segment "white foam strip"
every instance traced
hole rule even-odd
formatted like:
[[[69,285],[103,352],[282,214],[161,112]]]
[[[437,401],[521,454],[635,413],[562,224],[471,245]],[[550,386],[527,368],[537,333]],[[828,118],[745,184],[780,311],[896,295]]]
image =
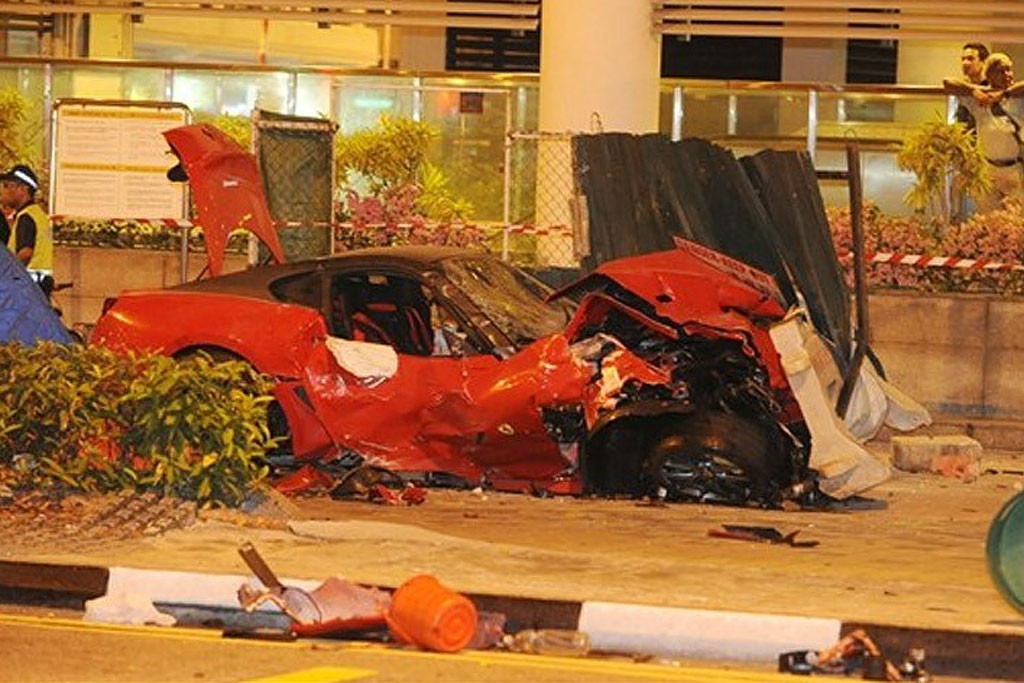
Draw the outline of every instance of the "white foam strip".
[[[246,575],[211,574],[175,571],[137,569],[128,567],[110,567],[107,595],[123,595],[143,598],[155,603],[171,603],[210,607],[240,608],[237,593],[240,586],[253,579]],[[310,591],[322,583],[317,581],[282,578],[281,582],[286,586],[295,587]],[[277,612],[275,607],[265,603],[264,607]]]
[[[659,656],[766,662],[776,662],[780,653],[793,650],[817,650],[832,645],[839,639],[841,624],[840,620],[749,613],[690,609],[598,602],[585,602],[582,607],[578,629],[587,633],[595,650],[614,652],[643,653]]]

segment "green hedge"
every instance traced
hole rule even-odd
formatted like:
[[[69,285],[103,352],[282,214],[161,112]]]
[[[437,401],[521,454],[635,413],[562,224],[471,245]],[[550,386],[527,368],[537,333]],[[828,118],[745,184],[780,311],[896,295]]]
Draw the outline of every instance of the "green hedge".
[[[272,381],[241,361],[215,363],[205,355],[183,363],[161,355],[119,355],[105,348],[45,343],[27,347],[14,343],[0,346],[0,469],[0,482],[14,489],[56,487],[82,491],[139,490],[195,500],[202,505],[239,505],[249,489],[268,473],[262,457],[272,443],[266,413]]]
[[[135,220],[113,219],[98,219],[92,220],[69,218],[62,218],[53,223],[53,238],[55,243],[64,246],[104,247],[129,249],[134,248],[174,251],[181,249],[181,229],[169,227],[155,223],[141,223]],[[246,253],[248,246],[248,232],[236,231],[229,236],[227,250],[231,253]],[[189,233],[189,247],[191,251],[202,252],[206,247],[201,226],[194,226]]]

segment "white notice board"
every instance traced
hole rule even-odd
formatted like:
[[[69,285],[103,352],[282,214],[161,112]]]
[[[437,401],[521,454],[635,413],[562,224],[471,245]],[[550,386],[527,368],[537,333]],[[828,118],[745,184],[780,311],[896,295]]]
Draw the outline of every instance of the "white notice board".
[[[166,171],[177,163],[161,132],[190,123],[191,113],[185,105],[174,103],[147,103],[74,100],[63,100],[56,103],[53,120],[54,140],[51,159],[51,190],[50,213],[59,215],[88,218],[186,218],[185,184],[168,181]]]

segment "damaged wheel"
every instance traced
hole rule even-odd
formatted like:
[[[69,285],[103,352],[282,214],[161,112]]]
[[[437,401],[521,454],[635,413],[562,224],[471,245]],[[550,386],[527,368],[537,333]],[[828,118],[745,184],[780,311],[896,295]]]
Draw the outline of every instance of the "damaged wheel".
[[[787,456],[773,442],[765,427],[752,419],[722,412],[704,411],[690,416],[655,419],[632,419],[610,424],[588,446],[586,473],[588,487],[596,493],[646,495],[677,501],[715,502],[741,505],[752,501],[769,502],[779,484],[787,482],[790,474]]]
[[[774,448],[765,428],[754,420],[731,414],[707,411],[697,414],[685,420],[667,425],[654,439],[642,468],[642,475],[648,492],[674,500],[689,500],[735,504],[769,500],[774,489],[788,478],[787,460],[779,450]]]

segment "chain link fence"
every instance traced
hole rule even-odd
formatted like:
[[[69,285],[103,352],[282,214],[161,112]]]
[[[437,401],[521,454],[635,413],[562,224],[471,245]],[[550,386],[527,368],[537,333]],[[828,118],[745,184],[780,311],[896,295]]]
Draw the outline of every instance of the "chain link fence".
[[[540,268],[576,268],[586,249],[580,248],[587,244],[585,206],[576,186],[572,150],[572,133],[559,133],[514,131],[508,135],[506,157],[507,162],[505,191],[506,221],[502,251],[503,257],[519,265]]]
[[[333,146],[334,124],[325,120],[287,116],[258,110],[254,118],[254,145],[265,187],[269,209],[274,220],[285,225],[279,228],[279,237],[288,262],[332,254],[333,249],[331,225],[333,218]],[[260,246],[259,261],[266,259],[265,247]]]

